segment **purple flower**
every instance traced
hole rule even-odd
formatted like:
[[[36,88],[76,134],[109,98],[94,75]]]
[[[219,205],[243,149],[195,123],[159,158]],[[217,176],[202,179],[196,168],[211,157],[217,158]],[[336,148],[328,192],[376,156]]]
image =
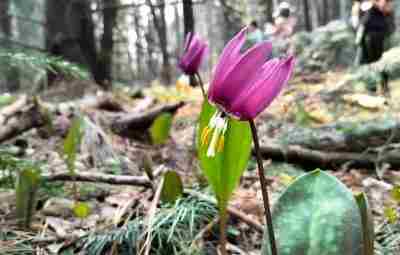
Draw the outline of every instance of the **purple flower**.
[[[194,75],[198,70],[202,62],[208,51],[208,46],[206,42],[202,40],[197,34],[191,33],[187,34],[184,48],[184,52],[180,59],[179,58],[178,66],[185,74],[190,75]]]
[[[290,78],[294,67],[294,57],[291,56],[283,59],[274,59],[267,61],[267,58],[271,51],[272,47],[270,42],[263,42],[256,45],[243,53],[239,52],[245,41],[247,27],[241,31],[227,44],[220,57],[219,62],[216,67],[209,91],[208,98],[210,102],[215,104],[220,110],[240,120],[249,120],[253,119],[268,106],[279,93]]]
[[[290,78],[294,68],[294,57],[291,56],[283,59],[274,59],[267,61],[267,57],[271,52],[272,46],[270,42],[261,42],[243,53],[240,52],[246,38],[247,28],[241,31],[227,44],[220,57],[219,62],[215,69],[209,90],[208,98],[211,103],[217,106],[218,110],[213,115],[207,127],[202,130],[201,139],[202,146],[208,144],[207,156],[211,157],[215,156],[216,151],[222,151],[224,142],[224,133],[226,132],[228,120],[225,116],[227,115],[240,120],[252,120],[269,105],[279,93]]]

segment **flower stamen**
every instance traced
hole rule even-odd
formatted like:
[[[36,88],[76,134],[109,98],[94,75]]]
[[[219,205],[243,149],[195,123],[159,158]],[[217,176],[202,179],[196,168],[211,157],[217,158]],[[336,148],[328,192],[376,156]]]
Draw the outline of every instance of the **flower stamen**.
[[[202,146],[206,145],[208,146],[207,155],[209,157],[214,157],[216,154],[216,152],[222,152],[224,147],[224,135],[227,128],[228,120],[222,112],[218,111],[214,113],[214,114],[210,120],[209,125],[203,129],[201,136],[201,142]],[[208,140],[212,132],[211,141]]]

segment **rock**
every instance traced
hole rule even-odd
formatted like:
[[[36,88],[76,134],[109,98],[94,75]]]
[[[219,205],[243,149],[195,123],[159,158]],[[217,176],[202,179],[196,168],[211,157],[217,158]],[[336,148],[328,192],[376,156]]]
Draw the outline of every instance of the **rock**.
[[[74,202],[75,201],[64,198],[60,198],[54,197],[46,201],[41,211],[44,215],[49,216],[56,216],[66,218],[66,217],[70,217],[74,215],[73,212]]]

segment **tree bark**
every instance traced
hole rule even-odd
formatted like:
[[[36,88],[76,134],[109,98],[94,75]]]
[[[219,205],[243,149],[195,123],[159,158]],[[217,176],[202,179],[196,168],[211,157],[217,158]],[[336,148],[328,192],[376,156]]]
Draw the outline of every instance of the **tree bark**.
[[[183,7],[184,25],[184,32],[185,36],[190,32],[194,32],[195,26],[194,20],[193,5],[192,0],[184,0],[183,3]]]
[[[322,10],[323,20],[322,24],[325,25],[329,22],[330,18],[330,12],[329,10],[330,6],[329,1],[332,1],[330,0],[323,0],[322,5]]]
[[[10,0],[4,0],[0,1],[0,12],[2,16],[0,20],[0,30],[3,34],[6,40],[4,42],[3,47],[8,48],[12,45],[11,44],[8,40],[12,39],[12,37],[11,16],[7,13],[9,13],[10,4]],[[20,87],[19,72],[18,67],[16,67],[10,64],[8,70],[6,70],[4,74],[5,78],[6,86],[5,86],[9,92],[14,92],[18,91]]]
[[[310,13],[310,8],[308,0],[303,0],[303,4],[304,16],[306,31],[312,31],[312,23]]]
[[[104,8],[103,13],[103,32],[101,40],[101,49],[99,54],[95,79],[97,83],[101,84],[104,88],[108,89],[112,87],[112,61],[114,41],[113,38],[113,30],[116,24],[117,12],[117,8]],[[112,6],[116,6],[119,1],[117,0],[102,0],[103,7]]]
[[[154,25],[157,31],[159,38],[159,43],[162,55],[162,76],[164,81],[168,84],[170,84],[172,79],[171,76],[171,65],[170,67],[168,48],[167,29],[165,17],[165,0],[158,0],[158,5],[155,7],[151,1],[152,0],[146,0],[150,8]],[[158,9],[159,14],[157,16],[156,8]]]
[[[267,22],[272,23],[273,23],[273,15],[274,5],[274,1],[272,0],[261,0],[261,3],[259,4],[264,4],[265,6],[265,11]]]
[[[92,15],[90,8],[90,2],[77,0],[67,0],[59,1],[47,0],[46,7],[47,26],[46,45],[47,50],[53,55],[60,56],[69,61],[88,67],[95,81],[105,89],[109,88],[112,79],[111,74],[113,43],[113,28],[115,24],[117,11],[115,8],[104,8],[103,15],[103,33],[100,45],[100,50],[97,50]],[[50,73],[48,79],[50,84],[56,77]],[[118,3],[118,0],[113,0],[112,4]],[[109,1],[103,0],[106,6]]]
[[[140,24],[141,16],[139,11],[137,10],[133,13],[134,19],[135,33],[137,38],[136,41],[135,45],[136,51],[136,76],[138,80],[143,79],[142,72],[143,47],[142,43],[141,34],[141,28]]]

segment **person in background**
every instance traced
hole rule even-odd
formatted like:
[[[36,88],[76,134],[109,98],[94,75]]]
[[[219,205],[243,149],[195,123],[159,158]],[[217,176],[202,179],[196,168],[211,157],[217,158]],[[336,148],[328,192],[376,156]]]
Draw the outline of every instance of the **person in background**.
[[[356,39],[356,44],[358,47],[358,52],[356,60],[356,65],[363,64],[368,64],[376,61],[380,59],[385,49],[385,45],[394,31],[395,27],[393,11],[393,0],[371,0],[369,1],[364,1],[359,4],[360,8],[358,13],[359,21],[356,23],[357,18],[352,18],[355,22],[357,34]],[[356,6],[359,5],[355,3]]]
[[[273,34],[275,38],[282,39],[287,39],[293,34],[294,28],[297,22],[296,18],[292,16],[293,10],[293,9],[289,3],[285,2],[281,2],[278,7],[274,14],[274,29]]]
[[[382,56],[390,41],[390,37],[395,29],[395,23],[393,7],[393,0],[370,0],[368,1],[364,1],[360,3],[359,16],[359,23],[356,28],[357,33],[356,37],[357,53],[355,60],[355,65],[368,64],[378,61]],[[384,95],[390,96],[389,81],[389,74],[385,71],[381,71],[381,88]],[[367,88],[374,93],[377,90],[376,86],[372,86]]]

